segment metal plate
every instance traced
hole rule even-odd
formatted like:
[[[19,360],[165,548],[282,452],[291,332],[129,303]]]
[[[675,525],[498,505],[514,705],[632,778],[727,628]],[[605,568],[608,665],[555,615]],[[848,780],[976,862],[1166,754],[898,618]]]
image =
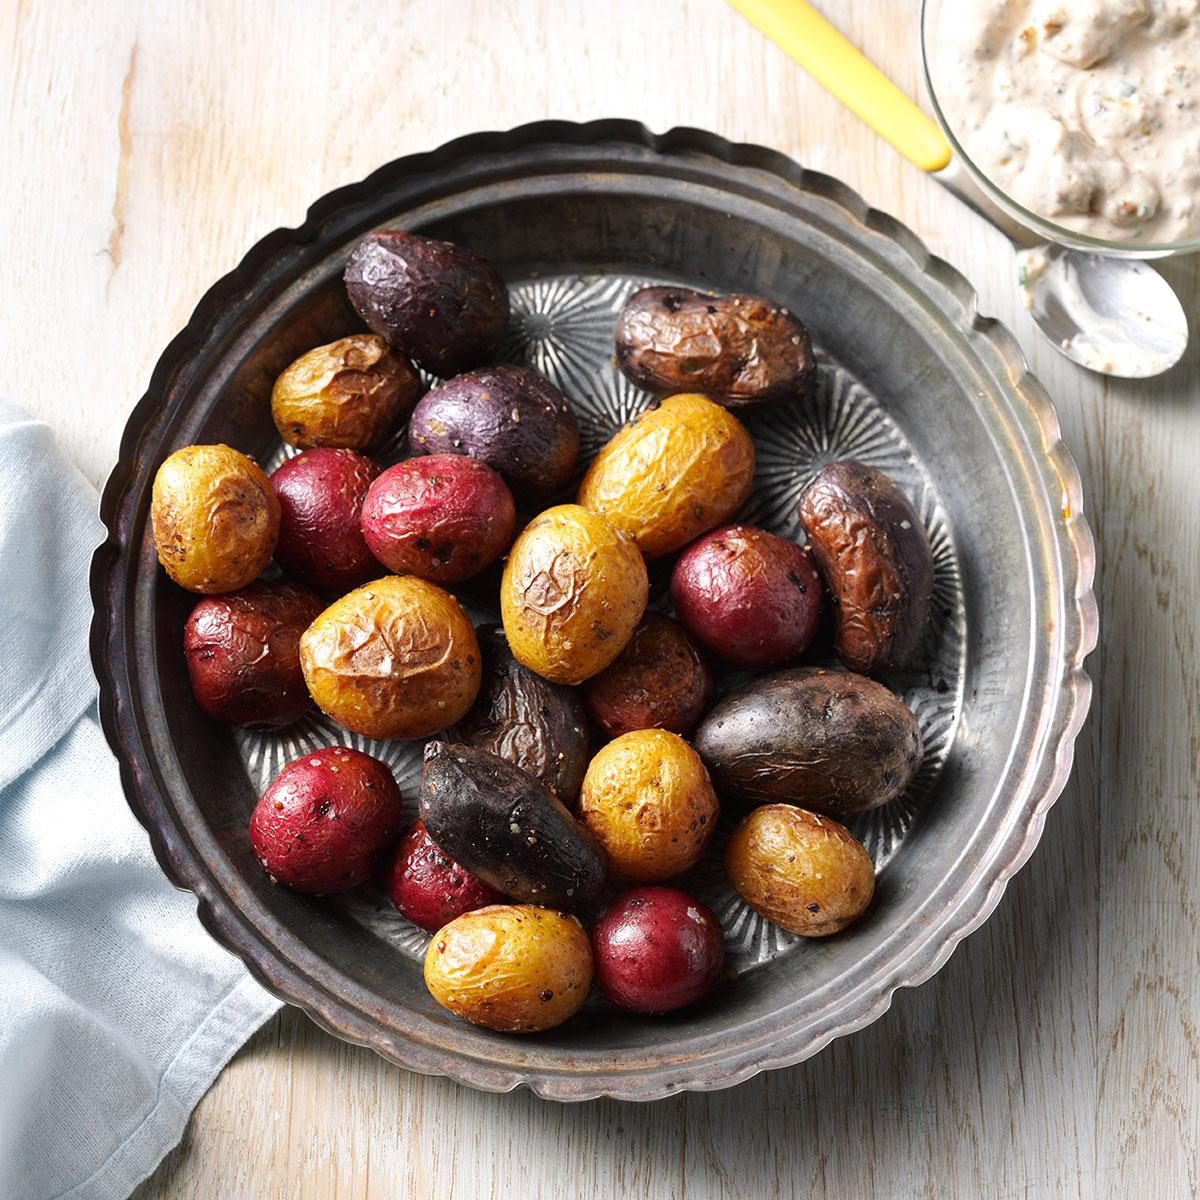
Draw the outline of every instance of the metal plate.
[[[191,323],[166,352],[130,424],[102,509],[111,536],[93,564],[93,645],[106,731],[120,759],[127,792],[169,876],[198,893],[202,920],[262,981],[333,1031],[411,1067],[499,1090],[526,1083],[545,1096],[646,1098],[734,1083],[763,1068],[797,1061],[883,1012],[894,988],[926,979],[994,905],[1006,880],[1032,850],[1047,806],[1062,788],[1090,690],[1080,662],[1096,641],[1092,540],[1080,512],[1078,474],[1059,441],[1052,409],[1005,331],[976,317],[969,287],[892,220],[867,210],[845,187],[769,152],[685,130],[654,138],[627,122],[548,124],[471,139],[395,164],[315,205],[303,229],[272,234],[205,297]],[[273,376],[300,352],[358,326],[340,288],[340,270],[356,237],[382,223],[461,240],[494,257],[514,291],[514,319],[504,354],[540,368],[571,396],[589,453],[649,401],[611,365],[614,315],[633,286],[660,280],[767,294],[800,314],[822,352],[814,398],[747,419],[760,455],[755,492],[742,516],[783,533],[796,533],[795,498],[815,468],[836,457],[854,456],[886,470],[913,498],[936,548],[935,618],[917,666],[891,682],[919,714],[928,754],[910,794],[857,823],[879,871],[878,900],[864,921],[837,939],[802,943],[755,917],[727,889],[715,848],[689,881],[721,914],[738,982],[698,1009],[655,1021],[592,1006],[561,1029],[529,1040],[495,1035],[449,1018],[424,993],[418,965],[425,938],[368,888],[332,904],[271,888],[251,856],[244,827],[258,790],[290,756],[339,739],[391,761],[408,797],[415,791],[419,746],[365,742],[315,717],[276,737],[230,733],[205,720],[191,701],[178,641],[191,601],[157,571],[147,528],[150,481],[165,455],[186,442],[225,440],[268,461],[281,455],[266,403]]]

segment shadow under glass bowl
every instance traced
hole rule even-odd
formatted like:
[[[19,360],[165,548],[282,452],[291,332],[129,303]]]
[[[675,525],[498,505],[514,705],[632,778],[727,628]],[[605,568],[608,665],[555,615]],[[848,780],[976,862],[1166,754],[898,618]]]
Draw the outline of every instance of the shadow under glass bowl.
[[[1053,221],[1023,206],[992,180],[973,160],[958,137],[950,115],[953,109],[953,98],[945,99],[938,86],[939,62],[939,29],[948,4],[961,5],[965,0],[922,0],[920,30],[923,77],[935,117],[957,158],[977,185],[1008,216],[1046,241],[1101,255],[1146,260],[1200,252],[1200,237],[1173,242],[1143,242],[1137,239],[1115,240],[1094,237]]]
[[[273,232],[208,293],[162,357],[127,427],[101,506],[109,538],[94,556],[92,649],[106,734],[120,762],[124,788],[169,878],[197,894],[200,920],[266,986],[332,1032],[410,1068],[497,1091],[525,1085],[552,1099],[651,1098],[736,1084],[763,1069],[795,1063],[884,1013],[896,988],[924,982],[986,917],[1039,838],[1046,811],[1064,786],[1091,689],[1081,664],[1097,638],[1093,543],[1081,509],[1080,483],[1050,403],[1003,327],[978,315],[970,285],[895,220],[869,208],[845,186],[771,151],[682,128],[657,137],[631,121],[543,122],[504,133],[474,135],[393,163],[315,203],[302,228]],[[147,521],[154,472],[168,454],[185,443],[226,441],[270,464],[283,456],[268,410],[275,375],[301,352],[360,326],[345,299],[340,274],[356,239],[383,224],[465,242],[489,255],[511,285],[515,318],[503,353],[541,368],[570,394],[590,449],[649,401],[613,369],[610,336],[622,299],[642,281],[671,281],[768,295],[801,315],[820,350],[819,384],[812,398],[747,419],[760,453],[755,491],[743,516],[782,532],[796,532],[795,496],[821,463],[849,454],[884,467],[906,488],[932,535],[938,567],[937,611],[917,665],[889,681],[917,710],[930,751],[912,792],[856,824],[878,867],[877,903],[847,934],[820,942],[791,938],[751,915],[727,888],[716,846],[688,884],[718,907],[739,979],[705,1004],[663,1019],[638,1018],[593,1004],[557,1031],[520,1039],[469,1026],[439,1008],[425,992],[419,963],[426,940],[369,887],[332,903],[273,888],[252,855],[245,828],[259,789],[283,761],[321,741],[361,742],[316,717],[275,738],[231,731],[208,721],[193,703],[180,647],[183,622],[196,598],[169,584],[157,566]],[[391,763],[411,804],[420,746],[398,742],[367,745]]]

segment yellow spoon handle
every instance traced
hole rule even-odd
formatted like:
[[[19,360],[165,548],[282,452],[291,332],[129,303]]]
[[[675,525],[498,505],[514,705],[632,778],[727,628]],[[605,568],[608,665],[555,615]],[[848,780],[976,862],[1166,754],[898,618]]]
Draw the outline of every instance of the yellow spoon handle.
[[[951,160],[951,148],[937,125],[805,0],[729,0],[730,4],[811,74],[819,83],[924,172],[934,172],[945,168]]]

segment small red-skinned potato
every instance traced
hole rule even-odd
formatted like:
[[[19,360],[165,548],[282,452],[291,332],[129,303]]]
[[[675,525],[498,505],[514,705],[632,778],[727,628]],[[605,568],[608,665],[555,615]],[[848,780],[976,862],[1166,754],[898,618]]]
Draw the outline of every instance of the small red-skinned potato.
[[[299,638],[321,609],[319,598],[297,584],[257,582],[237,592],[202,599],[196,605],[184,626],[184,651],[193,693],[200,708],[212,718],[230,725],[267,729],[281,728],[300,718],[311,707],[299,656]]]
[[[431,995],[442,1007],[475,1024],[503,1032],[537,1032],[557,1026],[576,1013],[586,997],[592,978],[592,954],[588,936],[576,918],[558,911],[525,904],[502,904],[469,912],[446,925],[434,935],[425,957],[424,978]]]
[[[316,750],[286,765],[260,798],[250,820],[250,839],[256,856],[273,880],[304,893],[323,895],[344,891],[361,884],[373,874],[385,849],[395,840],[402,823],[402,796],[387,765],[359,751],[338,746]]]
[[[429,834],[423,821],[418,820],[411,826],[398,845],[389,876],[389,890],[394,906],[404,917],[430,932],[435,932],[444,925],[467,912],[502,902],[503,896],[477,878],[443,851]]]
[[[590,714],[611,738],[637,729],[660,728],[686,736],[703,716],[711,700],[714,686],[712,674],[700,653],[679,624],[667,616],[648,612],[621,654],[611,665],[584,685],[584,700]]]
[[[805,651],[820,627],[822,583],[808,554],[798,544],[752,526],[732,525],[714,531],[691,545],[678,559],[671,577],[671,599],[680,622],[702,645],[735,667],[760,669],[792,661]]]
[[[360,531],[360,515],[364,499],[380,468],[371,459],[345,448],[314,448],[294,456],[277,468],[270,477],[281,506],[280,532],[275,551],[275,562],[288,574],[322,594],[341,594],[379,575],[379,568]]]
[[[843,825],[832,819],[787,804],[771,804],[754,809],[735,830],[726,846],[725,865],[728,878],[743,900],[756,912],[790,932],[806,937],[824,937],[841,931],[864,914],[875,892],[874,866],[865,849]]]
[[[622,1009],[642,1013],[664,1013],[696,1003],[707,995],[720,975],[724,960],[722,929],[712,910],[676,887],[645,887],[619,895],[596,923],[591,934],[596,983],[607,999]]]
[[[413,575],[444,585],[462,582],[491,565],[507,549],[513,538],[516,515],[512,494],[500,475],[482,462],[461,455],[439,454],[408,459],[385,470],[371,485],[361,511],[361,532],[374,557],[391,571],[403,575]]]

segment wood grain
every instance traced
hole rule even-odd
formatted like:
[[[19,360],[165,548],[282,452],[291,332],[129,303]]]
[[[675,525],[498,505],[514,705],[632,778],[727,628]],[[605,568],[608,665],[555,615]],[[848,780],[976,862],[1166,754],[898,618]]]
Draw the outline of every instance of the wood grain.
[[[522,1094],[498,1097],[407,1074],[285,1012],[249,1043],[200,1105],[184,1142],[137,1193],[138,1198],[272,1197],[348,1200],[394,1196],[767,1197],[1191,1197],[1200,1194],[1200,994],[1197,599],[1200,576],[1200,361],[1195,345],[1182,366],[1151,385],[1107,384],[1074,368],[1041,341],[1016,301],[1008,244],[867,131],[719,0],[334,3],[330,1],[94,4],[5,2],[1,32],[7,185],[0,192],[7,287],[0,322],[5,391],[51,421],[84,473],[98,483],[116,457],[120,431],[159,354],[204,290],[268,230],[300,221],[311,200],[392,158],[470,131],[549,117],[635,116],[657,130],[684,123],[773,146],[840,178],[904,221],[977,284],[981,309],[1013,327],[1053,397],[1080,467],[1101,554],[1102,645],[1090,662],[1098,693],[1071,784],[1050,817],[1042,844],[987,923],[925,988],[899,994],[886,1018],[807,1063],[724,1092],[638,1106],[605,1101],[565,1108]],[[826,0],[823,9],[912,96],[920,96],[916,0]],[[1193,261],[1166,264],[1191,313],[1200,312],[1200,272]]]

